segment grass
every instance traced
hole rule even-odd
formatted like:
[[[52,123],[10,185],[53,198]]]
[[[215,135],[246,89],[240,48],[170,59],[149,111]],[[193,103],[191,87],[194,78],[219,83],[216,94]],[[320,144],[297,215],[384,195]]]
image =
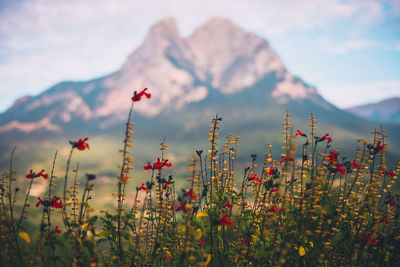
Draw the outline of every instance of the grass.
[[[386,167],[387,135],[383,129],[373,131],[370,141],[359,138],[354,154],[348,156],[335,149],[336,140],[318,131],[315,116],[311,113],[308,126],[295,131],[292,126],[291,114],[286,114],[282,123],[282,145],[278,158],[272,156],[272,146],[263,144],[262,134],[256,129],[244,137],[258,143],[263,156],[251,155],[249,165],[237,160],[241,152],[250,153],[239,145],[240,138],[232,135],[220,139],[222,118],[217,116],[210,121],[208,150],[194,150],[186,167],[185,182],[181,178],[185,170],[175,164],[173,155],[169,154],[166,140],[161,141],[160,145],[135,143],[132,139],[134,125],[129,114],[119,157],[116,147],[121,146],[121,141],[111,140],[106,136],[96,137],[97,147],[86,147],[92,140],[81,139],[53,154],[44,167],[38,165],[30,166],[33,170],[31,175],[19,177],[14,169],[12,154],[9,169],[3,171],[0,180],[0,235],[1,241],[0,262],[5,266],[246,266],[335,266],[339,265],[364,266],[393,266],[400,261],[400,197],[395,187],[400,164],[393,170]],[[107,172],[112,165],[118,165],[119,173],[115,179],[94,174]],[[149,159],[144,167],[134,168],[133,153]],[[109,150],[109,157],[99,164],[98,153]],[[143,99],[135,92],[132,105]],[[43,159],[52,147],[41,150]],[[85,165],[95,173],[85,174]],[[65,174],[56,177],[59,170]],[[36,189],[39,185],[43,187],[41,191]],[[270,133],[272,138],[279,133]],[[343,130],[343,136],[350,134]]]

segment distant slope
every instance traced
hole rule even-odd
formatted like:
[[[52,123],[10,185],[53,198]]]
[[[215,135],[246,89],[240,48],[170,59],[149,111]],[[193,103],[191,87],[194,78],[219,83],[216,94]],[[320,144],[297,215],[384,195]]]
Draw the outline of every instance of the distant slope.
[[[240,146],[243,157],[253,152],[263,154],[267,143],[273,144],[276,155],[280,153],[280,144],[281,119],[287,111],[294,114],[294,129],[307,130],[309,112],[316,114],[320,134],[330,132],[339,148],[352,153],[356,137],[367,137],[370,131],[378,125],[339,109],[324,99],[315,88],[288,72],[283,62],[265,40],[236,26],[230,21],[218,18],[211,19],[186,38],[182,38],[173,19],[168,18],[153,26],[141,46],[132,53],[120,69],[106,76],[87,81],[66,81],[55,85],[36,96],[17,100],[16,104],[0,116],[0,147],[1,165],[7,164],[8,153],[14,145],[19,147],[21,162],[33,162],[48,159],[49,154],[58,147],[64,148],[68,141],[84,136],[90,137],[94,147],[104,147],[105,143],[119,144],[123,134],[123,128],[131,101],[132,92],[148,86],[153,98],[135,104],[134,113],[135,128],[134,143],[141,148],[151,148],[166,136],[176,160],[181,161],[199,146],[206,149],[209,120],[217,113],[223,117],[224,134],[232,133],[243,137]],[[91,167],[106,173],[104,160],[111,155],[109,150],[96,150],[92,157]],[[400,141],[393,138],[388,140],[392,147],[392,158],[400,158]],[[399,136],[400,125],[386,124],[390,136]],[[139,164],[149,156],[149,151],[137,151],[135,158]]]
[[[395,97],[393,98],[387,99],[379,102],[370,104],[362,105],[347,109],[349,111],[357,115],[371,120],[380,122],[381,121],[397,123],[400,123],[400,97]]]

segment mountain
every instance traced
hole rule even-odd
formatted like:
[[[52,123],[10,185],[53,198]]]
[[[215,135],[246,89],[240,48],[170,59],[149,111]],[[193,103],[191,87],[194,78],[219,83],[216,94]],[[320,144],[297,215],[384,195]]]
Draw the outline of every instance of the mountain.
[[[345,150],[358,137],[367,135],[376,125],[340,109],[326,101],[315,88],[289,72],[280,58],[271,48],[266,40],[242,29],[225,19],[215,18],[208,21],[186,38],[181,37],[175,21],[168,17],[152,27],[142,44],[127,59],[120,69],[108,75],[87,81],[66,81],[53,86],[38,95],[17,100],[13,107],[0,115],[0,130],[2,159],[5,163],[11,147],[15,145],[22,147],[24,160],[31,162],[41,156],[30,157],[29,151],[35,149],[43,154],[43,149],[57,146],[52,144],[85,136],[93,137],[99,148],[113,142],[119,145],[122,138],[124,124],[131,101],[132,92],[147,87],[152,95],[151,100],[135,103],[134,112],[136,125],[135,138],[137,146],[144,149],[138,157],[145,157],[151,148],[166,136],[177,161],[188,156],[187,152],[196,149],[195,144],[206,146],[209,120],[217,113],[224,118],[224,132],[242,135],[241,149],[244,154],[253,152],[264,153],[264,144],[271,143],[279,147],[281,119],[287,110],[296,115],[293,121],[297,128],[306,130],[309,112],[317,114],[321,135],[328,131],[341,142]],[[396,135],[400,130],[397,125],[387,124],[388,132]],[[108,156],[107,152],[99,149],[93,157]],[[398,140],[393,139],[391,144],[396,148],[400,147]],[[92,165],[100,165],[95,160]],[[278,148],[275,153],[280,153]]]
[[[348,111],[353,113],[361,117],[380,122],[383,121],[396,123],[400,123],[400,97],[395,97],[391,98],[375,103],[367,104],[354,107],[347,109]]]

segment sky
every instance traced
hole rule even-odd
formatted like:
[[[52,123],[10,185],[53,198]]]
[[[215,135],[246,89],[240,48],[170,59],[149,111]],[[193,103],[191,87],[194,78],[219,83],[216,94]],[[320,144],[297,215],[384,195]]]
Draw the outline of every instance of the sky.
[[[266,39],[282,59],[289,71],[303,79],[306,83],[315,86],[323,97],[339,107],[344,108],[366,103],[375,102],[391,97],[400,96],[400,0],[354,0],[350,1],[334,0],[217,0],[149,0],[145,1],[129,0],[0,0],[0,112],[7,110],[17,98],[28,95],[37,95],[56,83],[66,80],[86,80],[102,76],[115,71],[121,66],[129,54],[140,45],[152,25],[167,17],[173,17],[177,23],[183,37],[189,36],[193,30],[214,16],[230,19],[233,23]]]

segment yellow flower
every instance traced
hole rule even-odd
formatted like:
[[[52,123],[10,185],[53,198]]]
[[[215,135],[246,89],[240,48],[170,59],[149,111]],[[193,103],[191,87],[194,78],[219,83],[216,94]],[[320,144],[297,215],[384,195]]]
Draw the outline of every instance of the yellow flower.
[[[19,236],[23,239],[28,243],[32,242],[31,241],[30,236],[29,237],[28,233],[24,232],[19,232]]]
[[[300,246],[299,249],[299,254],[300,256],[304,256],[306,253],[305,248],[302,246]]]
[[[197,212],[196,218],[202,217],[206,217],[209,215],[203,212],[199,212],[198,214]]]
[[[202,235],[202,231],[200,228],[196,230],[195,240],[200,240],[200,239]]]

